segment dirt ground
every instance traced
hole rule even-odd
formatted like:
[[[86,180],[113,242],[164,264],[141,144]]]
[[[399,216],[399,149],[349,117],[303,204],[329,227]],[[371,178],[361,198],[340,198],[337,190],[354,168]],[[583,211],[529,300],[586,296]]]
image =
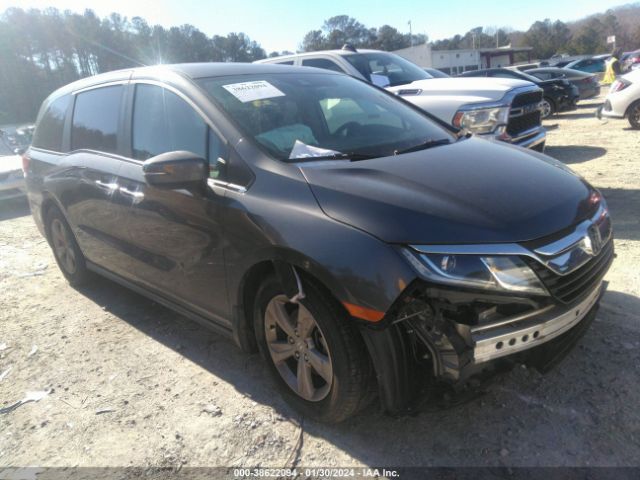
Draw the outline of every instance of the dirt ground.
[[[589,101],[576,110],[548,120],[548,154],[563,161],[603,191],[609,202],[615,226],[617,259],[607,277],[609,288],[596,321],[581,343],[560,366],[545,376],[521,367],[499,379],[484,395],[466,404],[445,410],[431,409],[412,417],[390,418],[373,407],[345,423],[332,427],[302,420],[279,398],[258,355],[246,356],[225,339],[184,318],[107,280],[97,280],[91,287],[76,291],[63,280],[48,246],[35,227],[24,200],[1,204],[0,210],[0,408],[14,404],[29,391],[52,390],[46,397],[0,415],[0,466],[274,466],[544,466],[636,466],[640,464],[640,312],[640,131],[632,131],[625,120],[598,121],[593,115],[597,101]]]

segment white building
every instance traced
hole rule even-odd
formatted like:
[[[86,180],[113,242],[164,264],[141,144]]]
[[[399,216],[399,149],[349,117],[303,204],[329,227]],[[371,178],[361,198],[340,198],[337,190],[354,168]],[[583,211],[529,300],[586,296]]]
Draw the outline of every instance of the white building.
[[[509,46],[494,48],[451,50],[433,50],[429,44],[421,44],[392,52],[424,68],[435,68],[451,75],[459,74],[465,71],[496,67],[505,67],[513,64],[515,53],[526,52],[530,63],[532,47],[513,48]]]

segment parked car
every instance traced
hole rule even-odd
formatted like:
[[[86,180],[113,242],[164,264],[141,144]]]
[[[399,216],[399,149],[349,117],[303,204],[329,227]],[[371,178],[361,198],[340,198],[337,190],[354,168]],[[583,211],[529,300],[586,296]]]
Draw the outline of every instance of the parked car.
[[[73,286],[90,280],[89,272],[97,272],[230,337],[246,351],[260,350],[281,394],[308,418],[342,421],[369,403],[376,390],[386,410],[405,412],[422,388],[435,383],[461,388],[479,375],[520,361],[544,370],[564,354],[593,320],[604,288],[602,280],[614,256],[611,225],[605,200],[597,190],[558,161],[539,153],[467,135],[392,94],[346,75],[316,69],[268,65],[202,63],[151,67],[107,73],[75,82],[52,93],[41,108],[32,145],[25,158],[29,202],[38,228],[49,242],[62,273]]]
[[[640,50],[634,50],[636,51],[627,52],[623,53],[620,59],[622,70],[623,72],[627,72],[636,69],[640,68]]]
[[[633,128],[640,129],[640,69],[636,69],[617,78],[611,86],[603,106],[599,113],[602,117],[627,118],[630,124]]]
[[[434,78],[423,69],[403,58],[392,53],[365,49],[358,50],[346,44],[341,50],[337,50],[303,53],[261,60],[255,63],[264,63],[315,67],[345,73],[388,90],[458,128],[462,127],[475,134],[543,152],[547,134],[541,124],[539,105],[542,98],[542,91],[529,83],[508,79],[480,79]]]
[[[0,200],[4,200],[23,196],[26,194],[22,166],[22,158],[5,140],[0,133]]]
[[[569,63],[563,66],[563,68],[571,69],[591,73],[602,73],[605,71],[607,58],[604,58],[607,56],[600,56],[598,57],[590,57],[576,60]]]
[[[566,79],[579,90],[579,100],[591,98],[600,94],[600,85],[596,75],[566,68],[545,67],[547,68],[537,68],[526,71],[527,73],[543,81],[559,79]]]
[[[575,61],[584,59],[590,57],[587,55],[581,55],[571,56],[565,55],[567,56],[557,56],[551,57],[548,61],[548,65],[553,67],[562,68]]]
[[[504,68],[515,70],[522,71],[527,71],[535,68],[539,68],[541,65],[541,63],[537,62],[533,63],[528,63],[513,65]]]
[[[469,76],[473,77],[478,76],[496,78],[507,78],[518,79],[531,82],[543,89],[544,93],[541,103],[541,115],[543,119],[547,118],[557,112],[567,110],[574,109],[579,98],[579,93],[578,88],[572,85],[568,80],[564,79],[543,80],[524,72],[502,68],[492,68],[466,72],[459,75],[465,77]]]
[[[430,68],[426,67],[428,68],[423,68],[424,71],[432,77],[435,78],[451,78],[449,75],[445,73],[440,70],[434,68]]]

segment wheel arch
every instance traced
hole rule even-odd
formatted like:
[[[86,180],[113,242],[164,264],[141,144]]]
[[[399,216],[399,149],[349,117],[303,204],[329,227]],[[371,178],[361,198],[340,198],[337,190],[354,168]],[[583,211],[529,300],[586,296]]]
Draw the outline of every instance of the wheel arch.
[[[75,233],[69,221],[65,211],[60,202],[50,193],[45,190],[42,194],[42,200],[39,208],[39,212],[46,240],[50,243],[50,237],[49,226],[47,220],[47,216],[50,210],[55,207],[61,212],[65,220],[69,226],[72,233],[75,237]]]
[[[297,252],[290,250],[275,250],[268,256],[255,261],[245,271],[238,283],[236,288],[231,288],[232,297],[231,301],[234,312],[234,338],[237,344],[244,350],[248,352],[257,352],[253,327],[253,306],[258,288],[263,279],[269,275],[276,275],[284,286],[286,295],[292,297],[299,292],[296,275],[305,283],[311,283],[326,294],[328,298],[334,299],[336,304],[348,317],[352,317],[341,302],[349,297],[348,292],[342,287],[340,282],[323,267],[312,260]]]
[[[630,104],[626,109],[624,114],[624,118],[628,118],[629,114],[633,108],[637,107],[635,106],[640,106],[640,99],[638,99],[634,101],[630,103]]]

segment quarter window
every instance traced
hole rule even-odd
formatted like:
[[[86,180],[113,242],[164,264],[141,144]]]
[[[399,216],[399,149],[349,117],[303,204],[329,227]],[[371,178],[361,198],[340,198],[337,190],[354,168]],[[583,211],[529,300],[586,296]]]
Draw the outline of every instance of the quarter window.
[[[43,115],[34,134],[33,142],[33,146],[39,148],[58,152],[62,151],[64,124],[67,109],[71,98],[69,94],[55,100],[47,109]]]
[[[314,58],[310,59],[306,59],[302,60],[302,66],[314,67],[344,73],[344,70],[334,62],[330,60],[322,58]]]
[[[71,139],[72,150],[83,149],[89,149],[104,152],[113,153],[117,152],[117,137],[118,123],[123,87],[120,85],[98,88],[78,94],[76,99],[73,116]]]

